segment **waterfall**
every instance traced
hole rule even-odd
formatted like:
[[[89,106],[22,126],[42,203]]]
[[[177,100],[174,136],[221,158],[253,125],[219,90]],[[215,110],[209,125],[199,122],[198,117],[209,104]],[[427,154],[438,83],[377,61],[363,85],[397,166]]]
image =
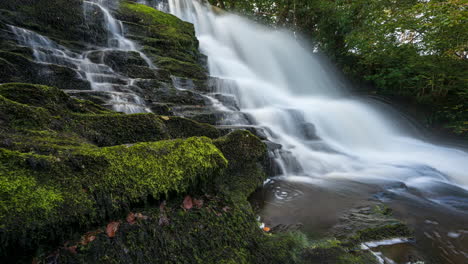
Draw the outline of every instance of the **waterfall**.
[[[465,151],[432,144],[411,136],[398,121],[394,121],[388,116],[372,104],[359,99],[351,98],[345,86],[336,80],[337,78],[325,68],[318,57],[311,52],[289,32],[274,30],[261,26],[239,16],[231,14],[216,14],[211,7],[199,1],[185,0],[169,0],[169,12],[195,25],[201,51],[207,56],[210,75],[235,84],[230,86],[218,85],[218,92],[236,97],[240,110],[249,116],[254,125],[266,129],[268,140],[281,144],[275,151],[282,177],[306,182],[314,179],[343,178],[366,182],[378,183],[384,186],[404,186],[421,190],[432,195],[436,192],[437,186],[449,186],[466,191],[468,184],[468,155]]]
[[[112,51],[135,52],[144,60],[150,69],[156,69],[155,65],[145,54],[140,51],[135,43],[125,37],[122,22],[115,19],[111,14],[104,4],[102,0],[83,1],[85,16],[91,6],[98,7],[104,17],[105,25],[109,36],[107,46],[94,50],[89,50],[82,53],[74,52],[48,38],[33,31],[13,26],[9,26],[17,41],[21,45],[26,46],[32,49],[34,58],[36,62],[44,64],[53,64],[70,68],[76,72],[78,78],[89,81],[92,91],[104,94],[108,101],[107,104],[111,106],[115,111],[127,113],[137,113],[152,112],[149,108],[145,106],[144,100],[133,92],[135,85],[135,79],[126,77],[116,72],[102,61],[96,62],[90,59],[90,55],[100,52]],[[90,92],[86,90],[64,90],[71,95]]]

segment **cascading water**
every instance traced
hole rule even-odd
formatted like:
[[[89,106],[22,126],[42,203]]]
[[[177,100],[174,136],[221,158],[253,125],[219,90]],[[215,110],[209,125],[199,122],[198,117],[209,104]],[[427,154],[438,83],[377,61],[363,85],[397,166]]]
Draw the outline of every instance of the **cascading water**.
[[[274,151],[281,169],[281,178],[285,181],[331,185],[338,179],[375,185],[393,194],[413,198],[435,207],[440,206],[456,211],[465,217],[468,206],[468,153],[462,150],[431,144],[413,136],[400,125],[404,120],[393,121],[370,103],[350,96],[339,81],[324,68],[317,56],[310,52],[288,32],[270,30],[238,16],[226,13],[216,15],[211,7],[198,1],[186,0],[168,0],[169,11],[178,17],[194,24],[200,43],[200,49],[207,56],[210,74],[232,84],[228,86],[220,84],[217,92],[235,96],[241,111],[248,115],[253,124],[264,128],[269,140],[281,144],[276,146]],[[238,121],[231,120],[231,125],[244,125]],[[456,254],[466,253],[453,249]]]
[[[104,53],[108,51],[137,52],[146,63],[150,69],[157,69],[148,57],[138,49],[136,44],[125,37],[122,22],[115,19],[105,5],[104,1],[100,0],[93,0],[91,1],[84,1],[84,8],[85,16],[92,11],[92,8],[98,8],[104,17],[105,24],[109,35],[107,47],[86,51],[80,54],[72,51],[60,45],[48,38],[32,31],[14,26],[9,26],[19,44],[29,47],[33,50],[33,56],[38,63],[59,65],[70,68],[76,71],[78,77],[89,82],[92,90],[98,92],[105,93],[108,101],[107,104],[117,111],[127,113],[134,113],[151,112],[146,106],[144,100],[137,95],[132,91],[136,79],[126,77],[119,74],[101,60],[100,62],[96,62],[90,59],[90,56],[99,52]],[[84,93],[89,92],[85,90],[65,90],[68,94]]]
[[[285,149],[293,153],[301,165],[303,173],[308,177],[356,177],[380,179],[384,181],[400,181],[417,187],[424,183],[426,187],[433,183],[442,182],[468,188],[468,177],[466,177],[468,154],[464,151],[438,146],[410,137],[394,123],[388,122],[384,116],[367,104],[355,99],[348,99],[346,92],[322,66],[319,60],[286,32],[271,31],[238,16],[228,14],[216,15],[207,7],[197,1],[183,0],[169,0],[170,13],[195,24],[202,52],[207,55],[210,73],[213,76],[234,81],[237,87],[236,95],[241,110],[253,117],[255,123],[275,133],[270,135],[271,140],[282,144]],[[284,175],[291,175],[290,171],[284,171]],[[309,134],[314,134],[314,130],[319,140]],[[233,93],[229,91],[221,90],[220,92]]]

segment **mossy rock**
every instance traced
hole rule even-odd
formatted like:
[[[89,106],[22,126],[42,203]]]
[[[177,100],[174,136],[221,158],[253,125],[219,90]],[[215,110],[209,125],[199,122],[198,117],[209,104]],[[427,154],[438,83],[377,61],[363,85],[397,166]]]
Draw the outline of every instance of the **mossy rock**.
[[[99,106],[88,101],[74,99],[67,95],[63,92],[56,88],[42,85],[37,85],[22,83],[8,83],[0,85],[0,95],[18,103],[25,104],[32,106],[45,108],[53,114],[60,114],[69,111],[77,113],[110,113],[109,111]]]
[[[62,134],[70,133],[82,138],[81,140],[100,146],[109,146],[162,140],[174,138],[186,138],[196,136],[205,136],[211,138],[218,138],[219,132],[213,126],[178,117],[162,117],[152,114],[140,114],[128,115],[116,113],[108,110],[89,101],[72,98],[57,88],[39,85],[16,83],[0,85],[1,106],[0,119],[4,124],[3,128],[42,129],[51,129]],[[28,142],[27,136],[20,138],[20,142]],[[30,144],[33,149],[34,140]]]
[[[121,214],[134,203],[140,204],[152,199],[164,198],[170,193],[182,193],[202,182],[209,182],[211,178],[221,174],[227,163],[220,151],[206,138],[188,138],[190,139],[142,143],[104,148],[98,148],[91,145],[84,145],[66,150],[57,155],[47,155],[25,154],[0,148],[0,180],[2,203],[0,207],[0,219],[2,223],[0,235],[2,242],[0,256],[5,257],[6,253],[12,254],[16,250],[29,250],[46,246],[44,242],[59,244],[70,234]]]
[[[180,117],[175,117],[162,116],[161,118],[164,124],[167,128],[170,135],[175,138],[185,138],[191,136],[205,136],[214,139],[220,137],[220,131],[213,126],[204,123],[200,123],[192,120]]]
[[[256,190],[266,180],[266,176],[261,164],[267,157],[266,145],[259,139],[248,131],[242,130],[238,130],[218,139],[213,142],[223,153],[226,158],[229,162],[228,170],[224,177],[217,178],[215,185],[218,190],[234,200],[239,201],[246,200],[248,196]]]
[[[237,204],[229,203],[214,197],[201,196],[197,198],[203,201],[203,206],[187,210],[180,208],[183,198],[174,199],[165,203],[158,208],[141,212],[145,219],[141,219],[132,224],[122,220],[115,237],[111,238],[102,233],[96,236],[95,240],[85,245],[78,244],[74,254],[66,249],[60,251],[57,257],[60,263],[201,263],[205,264],[234,263],[270,264],[277,263],[296,263],[300,250],[305,244],[305,238],[299,234],[292,234],[272,235],[266,234],[260,229],[255,221],[255,216],[247,204]]]
[[[9,82],[22,82],[40,84],[58,87],[60,89],[83,90],[89,90],[91,87],[87,81],[80,78],[75,70],[62,66],[50,64],[42,64],[34,62],[32,58],[23,50],[0,51],[0,59],[3,63],[0,66],[0,82],[6,83]],[[30,51],[27,47],[26,49]]]
[[[117,17],[124,22],[129,32],[129,37],[134,39],[140,43],[143,47],[143,51],[150,56],[159,68],[168,72],[172,75],[189,78],[203,80],[207,79],[207,70],[199,64],[201,56],[198,49],[199,43],[196,37],[193,25],[183,21],[172,15],[168,14],[147,6],[130,1],[121,1],[120,7],[117,13]]]
[[[83,10],[83,0],[2,0],[0,3],[0,9],[3,9],[4,16],[0,16],[0,21],[9,24],[18,25],[44,34],[63,44],[68,41],[77,42],[87,42],[97,44],[105,44],[107,40],[107,35],[103,24],[98,21],[93,21],[93,23],[85,23],[91,19],[85,17]],[[95,12],[100,11],[96,9]]]
[[[105,50],[101,51],[94,51],[89,53],[88,57],[92,62],[97,63],[102,63],[107,65],[112,68],[115,72],[131,78],[154,79],[156,78],[156,72],[148,67],[146,61],[142,58],[138,52],[131,51],[113,50]]]

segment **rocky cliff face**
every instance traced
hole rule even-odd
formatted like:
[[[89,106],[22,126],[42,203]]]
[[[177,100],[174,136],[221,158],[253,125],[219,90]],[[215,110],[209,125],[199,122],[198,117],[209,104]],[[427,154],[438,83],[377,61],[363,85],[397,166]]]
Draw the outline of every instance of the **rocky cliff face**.
[[[1,0],[0,5],[0,120],[0,257],[3,263],[213,263],[296,263],[305,254],[316,254],[315,247],[302,251],[308,244],[304,236],[297,233],[268,234],[260,229],[247,198],[266,178],[264,167],[268,164],[265,144],[250,132],[230,127],[214,127],[228,114],[215,108],[206,95],[223,81],[208,77],[192,24],[133,1],[34,0]],[[331,246],[344,260],[363,261],[369,256],[358,252],[352,255],[335,243]],[[234,110],[236,103],[217,96]]]

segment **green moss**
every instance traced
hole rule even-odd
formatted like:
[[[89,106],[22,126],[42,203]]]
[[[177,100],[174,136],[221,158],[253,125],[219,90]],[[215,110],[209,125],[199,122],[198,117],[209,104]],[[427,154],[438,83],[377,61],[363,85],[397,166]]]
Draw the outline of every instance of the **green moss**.
[[[257,161],[261,159],[266,153],[266,145],[260,141],[258,137],[247,131],[243,130],[237,130],[215,141],[216,146],[223,152],[228,160],[236,165],[241,165],[247,161]]]
[[[101,27],[95,28],[97,26],[91,27],[85,23],[85,17],[83,11],[83,0],[37,0],[33,1],[29,0],[2,0],[0,3],[0,8],[7,11],[3,13],[8,16],[0,16],[0,22],[4,22],[8,24],[19,25],[42,33],[52,38],[59,40],[83,41],[83,39],[90,40],[94,40],[103,44],[106,39],[105,29]],[[96,40],[96,35],[99,38]]]
[[[59,152],[55,156],[28,154],[1,149],[0,164],[1,197],[6,198],[1,205],[0,218],[3,224],[0,234],[0,239],[5,242],[0,251],[0,256],[12,249],[22,238],[27,237],[27,241],[23,247],[32,248],[42,245],[46,241],[64,240],[67,234],[75,232],[81,228],[99,223],[110,217],[114,217],[120,214],[133,203],[144,203],[151,199],[158,199],[172,193],[182,193],[221,173],[227,163],[221,153],[208,138],[191,138],[186,140],[178,140],[142,143],[131,146],[127,145],[103,148],[98,148],[91,145],[84,145]],[[53,234],[47,230],[54,225]],[[14,217],[9,217],[13,213]]]
[[[186,140],[163,141],[152,143],[139,143],[132,146],[120,146],[104,148],[96,152],[92,150],[89,154],[95,158],[105,158],[109,163],[108,167],[103,178],[105,185],[97,184],[97,189],[104,188],[106,193],[113,193],[113,198],[122,200],[135,201],[141,200],[150,195],[154,198],[159,198],[173,191],[180,193],[186,191],[189,186],[196,185],[197,181],[206,180],[213,175],[220,172],[227,164],[222,154],[211,142],[208,138],[190,138]],[[95,167],[87,172],[87,175],[93,175]]]
[[[412,233],[407,226],[399,222],[395,222],[397,223],[384,225],[372,228],[363,229],[358,231],[356,235],[351,238],[351,241],[355,242],[359,242],[372,241],[392,238],[401,237],[408,237],[412,236]]]
[[[88,101],[79,100],[71,98],[62,91],[56,88],[42,85],[37,85],[21,83],[9,83],[0,85],[0,95],[18,103],[27,104],[31,106],[46,108],[51,114],[59,114],[67,111],[76,112],[101,113],[109,113],[109,111],[100,106],[99,106]]]
[[[201,263],[205,264],[216,263],[269,263],[296,263],[296,258],[305,244],[305,239],[303,235],[290,233],[291,234],[269,235],[261,231],[254,220],[255,218],[249,206],[246,202],[236,204],[223,201],[216,197],[210,197],[203,196],[198,198],[204,201],[203,206],[198,209],[185,210],[180,208],[183,198],[172,199],[160,208],[141,212],[149,219],[136,221],[138,222],[132,225],[123,221],[115,238],[110,238],[104,235],[99,235],[96,240],[84,246],[78,246],[77,254],[70,254],[64,250],[60,252],[59,258],[62,262],[85,263]]]
[[[349,248],[343,245],[347,244],[335,239],[326,239],[313,242],[312,245],[305,249],[302,253],[301,257],[302,263],[307,264],[325,263],[342,264],[375,264],[379,263],[375,257],[371,253],[366,251],[362,251],[355,248]]]
[[[207,74],[205,69],[199,65],[199,60],[201,56],[198,50],[198,41],[196,37],[193,25],[183,21],[172,15],[161,12],[148,6],[129,1],[121,1],[120,9],[117,14],[118,18],[124,21],[131,34],[131,37],[140,42],[144,47],[144,52],[152,57],[155,62],[162,71],[167,71],[172,75],[202,80],[206,79]]]
[[[4,149],[0,149],[0,224],[0,228],[6,228],[5,224],[11,221],[6,219],[10,216],[15,216],[15,221],[24,221],[23,217],[29,218],[28,221],[32,221],[43,220],[50,216],[53,210],[57,208],[63,201],[63,196],[61,192],[50,186],[42,186],[30,171],[26,169],[18,168],[12,169],[10,166],[15,163],[22,159],[26,160],[28,155],[16,155],[12,152]]]
[[[223,193],[231,199],[238,201],[246,200],[248,196],[256,190],[265,181],[266,176],[260,163],[266,158],[266,146],[254,135],[247,131],[238,130],[231,133],[214,141],[215,145],[221,150],[226,158],[229,162],[229,168],[225,175],[216,179],[215,185],[218,190]]]
[[[197,122],[192,120],[180,117],[172,117],[160,117],[164,124],[167,128],[170,135],[175,138],[184,138],[194,136],[205,136],[213,139],[220,137],[220,132],[213,126],[208,124],[202,123]]]
[[[2,125],[0,131],[7,127],[11,127],[13,128],[18,127],[41,128],[45,128],[49,125],[52,120],[51,116],[46,109],[39,107],[34,107],[18,103],[10,100],[0,95],[0,122]]]
[[[156,141],[171,138],[163,122],[155,114],[137,114],[133,115],[115,114],[76,114],[72,116],[73,120],[70,123],[70,129],[86,138],[98,146],[109,146],[134,143],[139,142]]]
[[[126,1],[122,1],[118,15],[121,16],[124,20],[147,26],[151,36],[155,36],[166,39],[170,41],[176,41],[182,44],[192,44],[194,41],[194,28],[192,24],[185,22],[170,14],[165,13],[142,4],[138,4],[134,2]]]
[[[159,57],[157,61],[158,65],[165,70],[171,72],[171,74],[182,77],[195,79],[199,80],[203,80],[207,78],[206,74],[206,70],[197,64],[189,62],[185,62],[177,60],[172,58],[164,57]]]

